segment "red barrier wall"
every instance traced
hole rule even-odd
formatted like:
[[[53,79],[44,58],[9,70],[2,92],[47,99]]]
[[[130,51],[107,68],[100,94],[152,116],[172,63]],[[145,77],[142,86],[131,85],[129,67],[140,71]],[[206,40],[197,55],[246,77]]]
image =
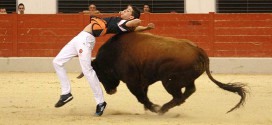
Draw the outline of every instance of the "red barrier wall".
[[[194,42],[207,51],[209,56],[214,57],[272,57],[272,14],[217,14],[213,13],[205,14],[154,14],[142,14],[143,26],[150,22],[155,23],[156,29],[150,31],[151,33],[164,36],[168,36],[183,39],[188,39]],[[82,14],[46,14],[38,15],[34,14],[28,15],[6,14],[8,15],[0,15],[0,57],[52,57],[56,56],[60,49],[84,28],[89,23],[89,16]],[[98,39],[93,53],[94,57],[98,49],[111,35],[107,35]],[[102,14],[101,17],[113,16],[115,14]]]

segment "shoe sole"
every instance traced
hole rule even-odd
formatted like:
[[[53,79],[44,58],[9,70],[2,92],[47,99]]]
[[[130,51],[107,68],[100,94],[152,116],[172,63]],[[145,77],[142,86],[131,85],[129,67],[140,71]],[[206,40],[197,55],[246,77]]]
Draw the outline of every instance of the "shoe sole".
[[[103,115],[103,113],[105,109],[107,104],[104,106],[103,105],[103,110],[99,113],[95,113],[95,116],[99,116]]]
[[[66,103],[72,100],[74,98],[71,96],[64,101],[62,102]]]
[[[74,98],[72,96],[68,98],[64,101],[63,102],[61,105],[55,105],[56,108],[62,107],[64,105],[69,102]]]

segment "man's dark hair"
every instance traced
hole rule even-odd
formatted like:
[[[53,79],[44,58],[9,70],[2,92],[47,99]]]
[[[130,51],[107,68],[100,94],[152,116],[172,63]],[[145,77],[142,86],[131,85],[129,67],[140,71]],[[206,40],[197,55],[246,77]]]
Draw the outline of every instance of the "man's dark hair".
[[[139,9],[137,7],[133,6],[132,7],[133,11],[132,14],[136,20],[136,18],[139,19],[140,18],[140,14],[141,14]]]
[[[24,8],[24,4],[22,3],[21,2],[18,6],[19,9],[19,6],[23,6]]]

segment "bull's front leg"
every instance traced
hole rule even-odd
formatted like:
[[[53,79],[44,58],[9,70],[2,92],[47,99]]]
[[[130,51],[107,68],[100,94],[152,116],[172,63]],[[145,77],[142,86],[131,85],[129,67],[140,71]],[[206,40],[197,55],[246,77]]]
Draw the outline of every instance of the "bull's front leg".
[[[131,93],[136,96],[137,100],[144,105],[144,108],[150,110],[152,112],[158,113],[159,109],[160,111],[160,106],[152,103],[149,99],[147,95],[147,93],[148,87],[141,87],[140,85],[136,84],[127,84],[127,86]]]

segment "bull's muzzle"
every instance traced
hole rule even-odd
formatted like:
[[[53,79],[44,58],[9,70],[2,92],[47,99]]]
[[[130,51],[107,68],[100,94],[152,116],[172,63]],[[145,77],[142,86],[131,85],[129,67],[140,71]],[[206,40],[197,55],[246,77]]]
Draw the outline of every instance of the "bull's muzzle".
[[[108,95],[109,93],[111,95],[116,93],[117,91],[116,87],[115,89],[112,89],[108,91],[106,91]]]

